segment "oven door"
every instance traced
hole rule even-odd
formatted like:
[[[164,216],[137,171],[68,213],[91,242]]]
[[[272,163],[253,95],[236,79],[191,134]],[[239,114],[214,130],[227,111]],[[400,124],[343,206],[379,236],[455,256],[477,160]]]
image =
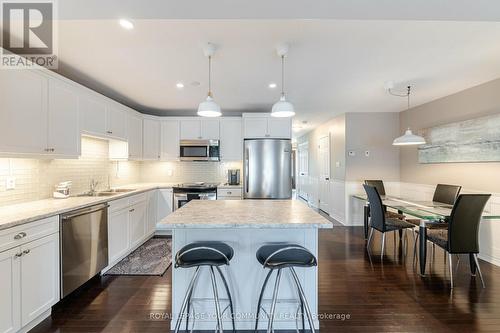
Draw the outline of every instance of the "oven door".
[[[210,154],[209,141],[201,140],[181,140],[180,145],[180,159],[184,161],[205,161],[210,159]]]
[[[174,211],[180,208],[192,200],[216,200],[217,198],[216,192],[203,192],[199,193],[174,193],[174,208],[173,206]]]

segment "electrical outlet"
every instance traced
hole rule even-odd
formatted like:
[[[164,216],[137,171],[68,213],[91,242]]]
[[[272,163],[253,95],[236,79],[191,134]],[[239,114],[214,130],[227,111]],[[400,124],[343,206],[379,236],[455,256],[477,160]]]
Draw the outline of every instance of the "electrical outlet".
[[[6,190],[14,190],[16,186],[16,178],[11,176],[6,178],[5,186]]]
[[[354,151],[348,151],[348,156],[352,157],[356,156],[356,152]]]
[[[167,176],[173,176],[173,170],[169,169],[167,171]]]

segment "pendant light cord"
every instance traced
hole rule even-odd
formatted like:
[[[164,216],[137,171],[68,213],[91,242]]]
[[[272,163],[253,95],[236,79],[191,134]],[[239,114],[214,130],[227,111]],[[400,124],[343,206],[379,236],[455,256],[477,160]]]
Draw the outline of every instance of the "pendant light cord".
[[[211,56],[208,56],[208,96],[211,97],[212,97],[211,86]]]
[[[284,60],[285,56],[283,55],[281,56],[282,68],[282,83],[281,88],[282,86],[281,96],[284,97],[285,95],[285,87],[284,70],[285,72],[284,65]]]

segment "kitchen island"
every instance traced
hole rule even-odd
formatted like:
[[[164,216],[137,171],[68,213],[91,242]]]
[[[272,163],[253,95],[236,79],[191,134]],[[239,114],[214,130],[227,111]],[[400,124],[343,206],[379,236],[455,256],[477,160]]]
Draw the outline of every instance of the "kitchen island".
[[[259,200],[209,201],[197,200],[190,202],[161,221],[161,229],[172,229],[172,248],[173,258],[183,245],[198,241],[218,241],[226,243],[234,249],[235,254],[229,266],[221,267],[229,282],[233,298],[236,326],[237,331],[253,329],[259,292],[267,273],[258,262],[255,254],[258,248],[264,244],[281,242],[298,244],[307,248],[317,257],[318,251],[318,228],[332,228],[332,223],[298,200]],[[213,330],[216,325],[210,277],[207,270],[203,270],[198,279],[199,284],[194,293],[193,308],[197,315],[195,326],[195,330]],[[296,325],[295,316],[298,306],[298,296],[288,272],[284,272],[280,287],[279,301],[276,307],[275,329],[294,329]],[[172,269],[172,316],[171,329],[175,328],[181,305],[194,269]],[[319,329],[319,322],[317,318],[318,290],[317,266],[313,268],[298,268],[297,272],[315,319],[315,326]],[[264,296],[263,307],[268,313],[273,289],[269,284]],[[224,329],[231,329],[230,320],[228,316],[224,321]],[[259,329],[266,329],[267,320],[260,320]],[[222,308],[226,308],[227,302],[222,302]],[[226,294],[220,289],[221,298]]]

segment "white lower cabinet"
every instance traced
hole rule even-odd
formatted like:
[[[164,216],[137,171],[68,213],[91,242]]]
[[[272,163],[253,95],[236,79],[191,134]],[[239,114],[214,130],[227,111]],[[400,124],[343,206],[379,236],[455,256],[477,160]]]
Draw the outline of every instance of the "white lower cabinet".
[[[54,233],[35,239],[29,237],[32,228],[27,227],[25,236],[15,238],[18,242],[17,246],[0,252],[0,282],[2,289],[0,300],[0,333],[15,332],[29,328],[43,319],[41,315],[49,311],[53,305],[59,301],[60,295],[59,233],[57,229],[52,229]],[[45,225],[50,229],[59,216],[55,216],[35,223],[41,226]],[[0,231],[1,246],[7,244],[10,229]],[[11,229],[18,229],[21,227],[15,227]]]
[[[173,190],[171,189],[160,189],[159,192],[158,203],[158,207],[157,222],[159,222],[173,211]]]
[[[142,242],[145,235],[146,228],[147,222],[147,210],[146,201],[142,201],[131,206],[129,210],[129,222],[130,244],[130,248],[134,248]]]
[[[158,199],[159,191],[157,190],[153,190],[148,193],[147,206],[147,225],[146,229],[147,229],[146,233],[149,234],[154,233],[156,230],[156,225],[158,221]]]
[[[108,260],[110,264],[114,262],[126,254],[129,248],[129,229],[128,225],[129,213],[129,209],[125,208],[120,210],[109,213],[108,220]]]

